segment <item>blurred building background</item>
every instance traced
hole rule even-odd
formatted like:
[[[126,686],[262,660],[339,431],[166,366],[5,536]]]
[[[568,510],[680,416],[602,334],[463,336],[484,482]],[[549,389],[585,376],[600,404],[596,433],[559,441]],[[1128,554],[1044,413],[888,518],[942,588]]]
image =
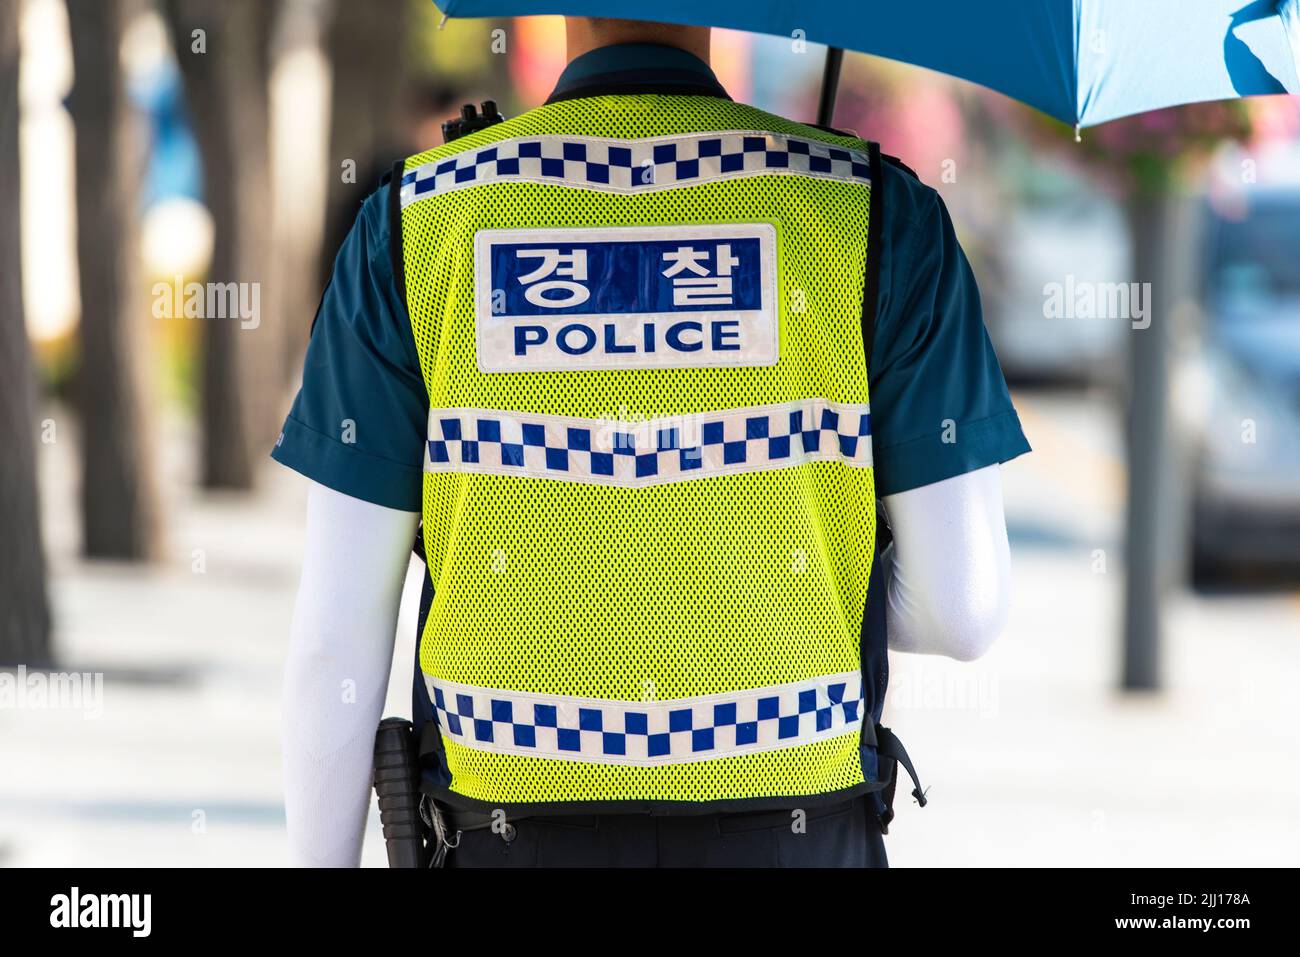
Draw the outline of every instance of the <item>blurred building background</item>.
[[[495,98],[508,116],[542,102],[565,62],[559,19],[446,22],[428,0],[0,0],[0,540],[0,864],[282,864],[286,856],[279,786],[279,679],[299,567],[305,483],[266,458],[294,391],[309,328],[333,254],[364,199],[396,158],[442,142],[440,124],[466,102]],[[997,95],[920,69],[849,55],[835,122],[881,143],[944,196],[980,281],[989,326],[1035,452],[1004,469],[1016,583],[1012,626],[990,655],[974,665],[895,656],[886,722],[900,731],[932,792],[928,810],[903,806],[888,847],[896,864],[1298,864],[1300,856],[1300,433],[1300,102],[1284,97],[1172,109],[1074,134]],[[814,116],[823,49],[794,40],[718,32],[714,66],[733,97],[800,120]],[[185,317],[186,284],[212,281],[257,289],[256,322]],[[406,713],[419,570],[411,568],[389,710]],[[373,820],[365,861],[383,863]]]

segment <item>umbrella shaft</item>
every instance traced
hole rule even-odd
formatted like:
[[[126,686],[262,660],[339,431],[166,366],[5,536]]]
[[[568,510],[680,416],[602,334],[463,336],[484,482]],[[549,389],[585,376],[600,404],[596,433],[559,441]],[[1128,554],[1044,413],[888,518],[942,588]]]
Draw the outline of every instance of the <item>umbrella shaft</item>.
[[[828,47],[827,50],[816,124],[827,127],[833,126],[833,116],[844,53],[843,49],[838,47]]]

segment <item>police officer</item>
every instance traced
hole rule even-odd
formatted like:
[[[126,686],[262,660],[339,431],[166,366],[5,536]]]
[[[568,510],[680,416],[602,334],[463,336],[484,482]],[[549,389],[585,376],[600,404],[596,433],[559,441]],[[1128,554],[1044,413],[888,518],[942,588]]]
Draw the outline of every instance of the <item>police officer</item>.
[[[709,68],[708,29],[589,18],[568,19],[569,65],[544,106],[408,159],[365,205],[341,250],[314,326],[302,384],[273,457],[311,479],[304,574],[294,620],[285,691],[286,805],[293,856],[300,864],[355,865],[369,796],[370,742],[383,704],[407,554],[420,516],[427,569],[414,687],[428,805],[448,866],[883,865],[889,793],[904,753],[881,721],[887,647],[971,659],[989,646],[1005,621],[1008,556],[997,465],[1028,450],[982,322],[978,292],[942,201],[910,172],[855,136],[792,122],[732,101]]]

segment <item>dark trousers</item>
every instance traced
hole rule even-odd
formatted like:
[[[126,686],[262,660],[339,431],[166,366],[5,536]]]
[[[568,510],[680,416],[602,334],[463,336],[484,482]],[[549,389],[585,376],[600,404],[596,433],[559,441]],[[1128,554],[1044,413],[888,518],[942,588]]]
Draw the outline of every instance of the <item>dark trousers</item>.
[[[463,832],[447,859],[447,867],[839,867],[856,868],[888,866],[880,824],[871,798],[859,798],[846,803],[796,812],[783,811],[677,817],[648,816],[644,814],[532,817],[513,822],[504,835],[487,828]]]

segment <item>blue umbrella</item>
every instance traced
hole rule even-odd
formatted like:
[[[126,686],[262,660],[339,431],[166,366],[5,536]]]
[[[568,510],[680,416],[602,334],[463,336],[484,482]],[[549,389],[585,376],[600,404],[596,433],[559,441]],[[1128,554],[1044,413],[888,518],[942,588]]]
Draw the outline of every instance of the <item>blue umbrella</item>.
[[[1264,94],[1300,93],[1300,0],[860,0],[855,4],[818,0],[657,0],[652,4],[603,0],[434,0],[447,16],[470,17],[557,14],[605,16],[724,27],[804,39],[830,46],[819,121],[829,122],[842,51],[846,48],[930,68],[992,88],[1079,128],[1137,113],[1180,104]]]

